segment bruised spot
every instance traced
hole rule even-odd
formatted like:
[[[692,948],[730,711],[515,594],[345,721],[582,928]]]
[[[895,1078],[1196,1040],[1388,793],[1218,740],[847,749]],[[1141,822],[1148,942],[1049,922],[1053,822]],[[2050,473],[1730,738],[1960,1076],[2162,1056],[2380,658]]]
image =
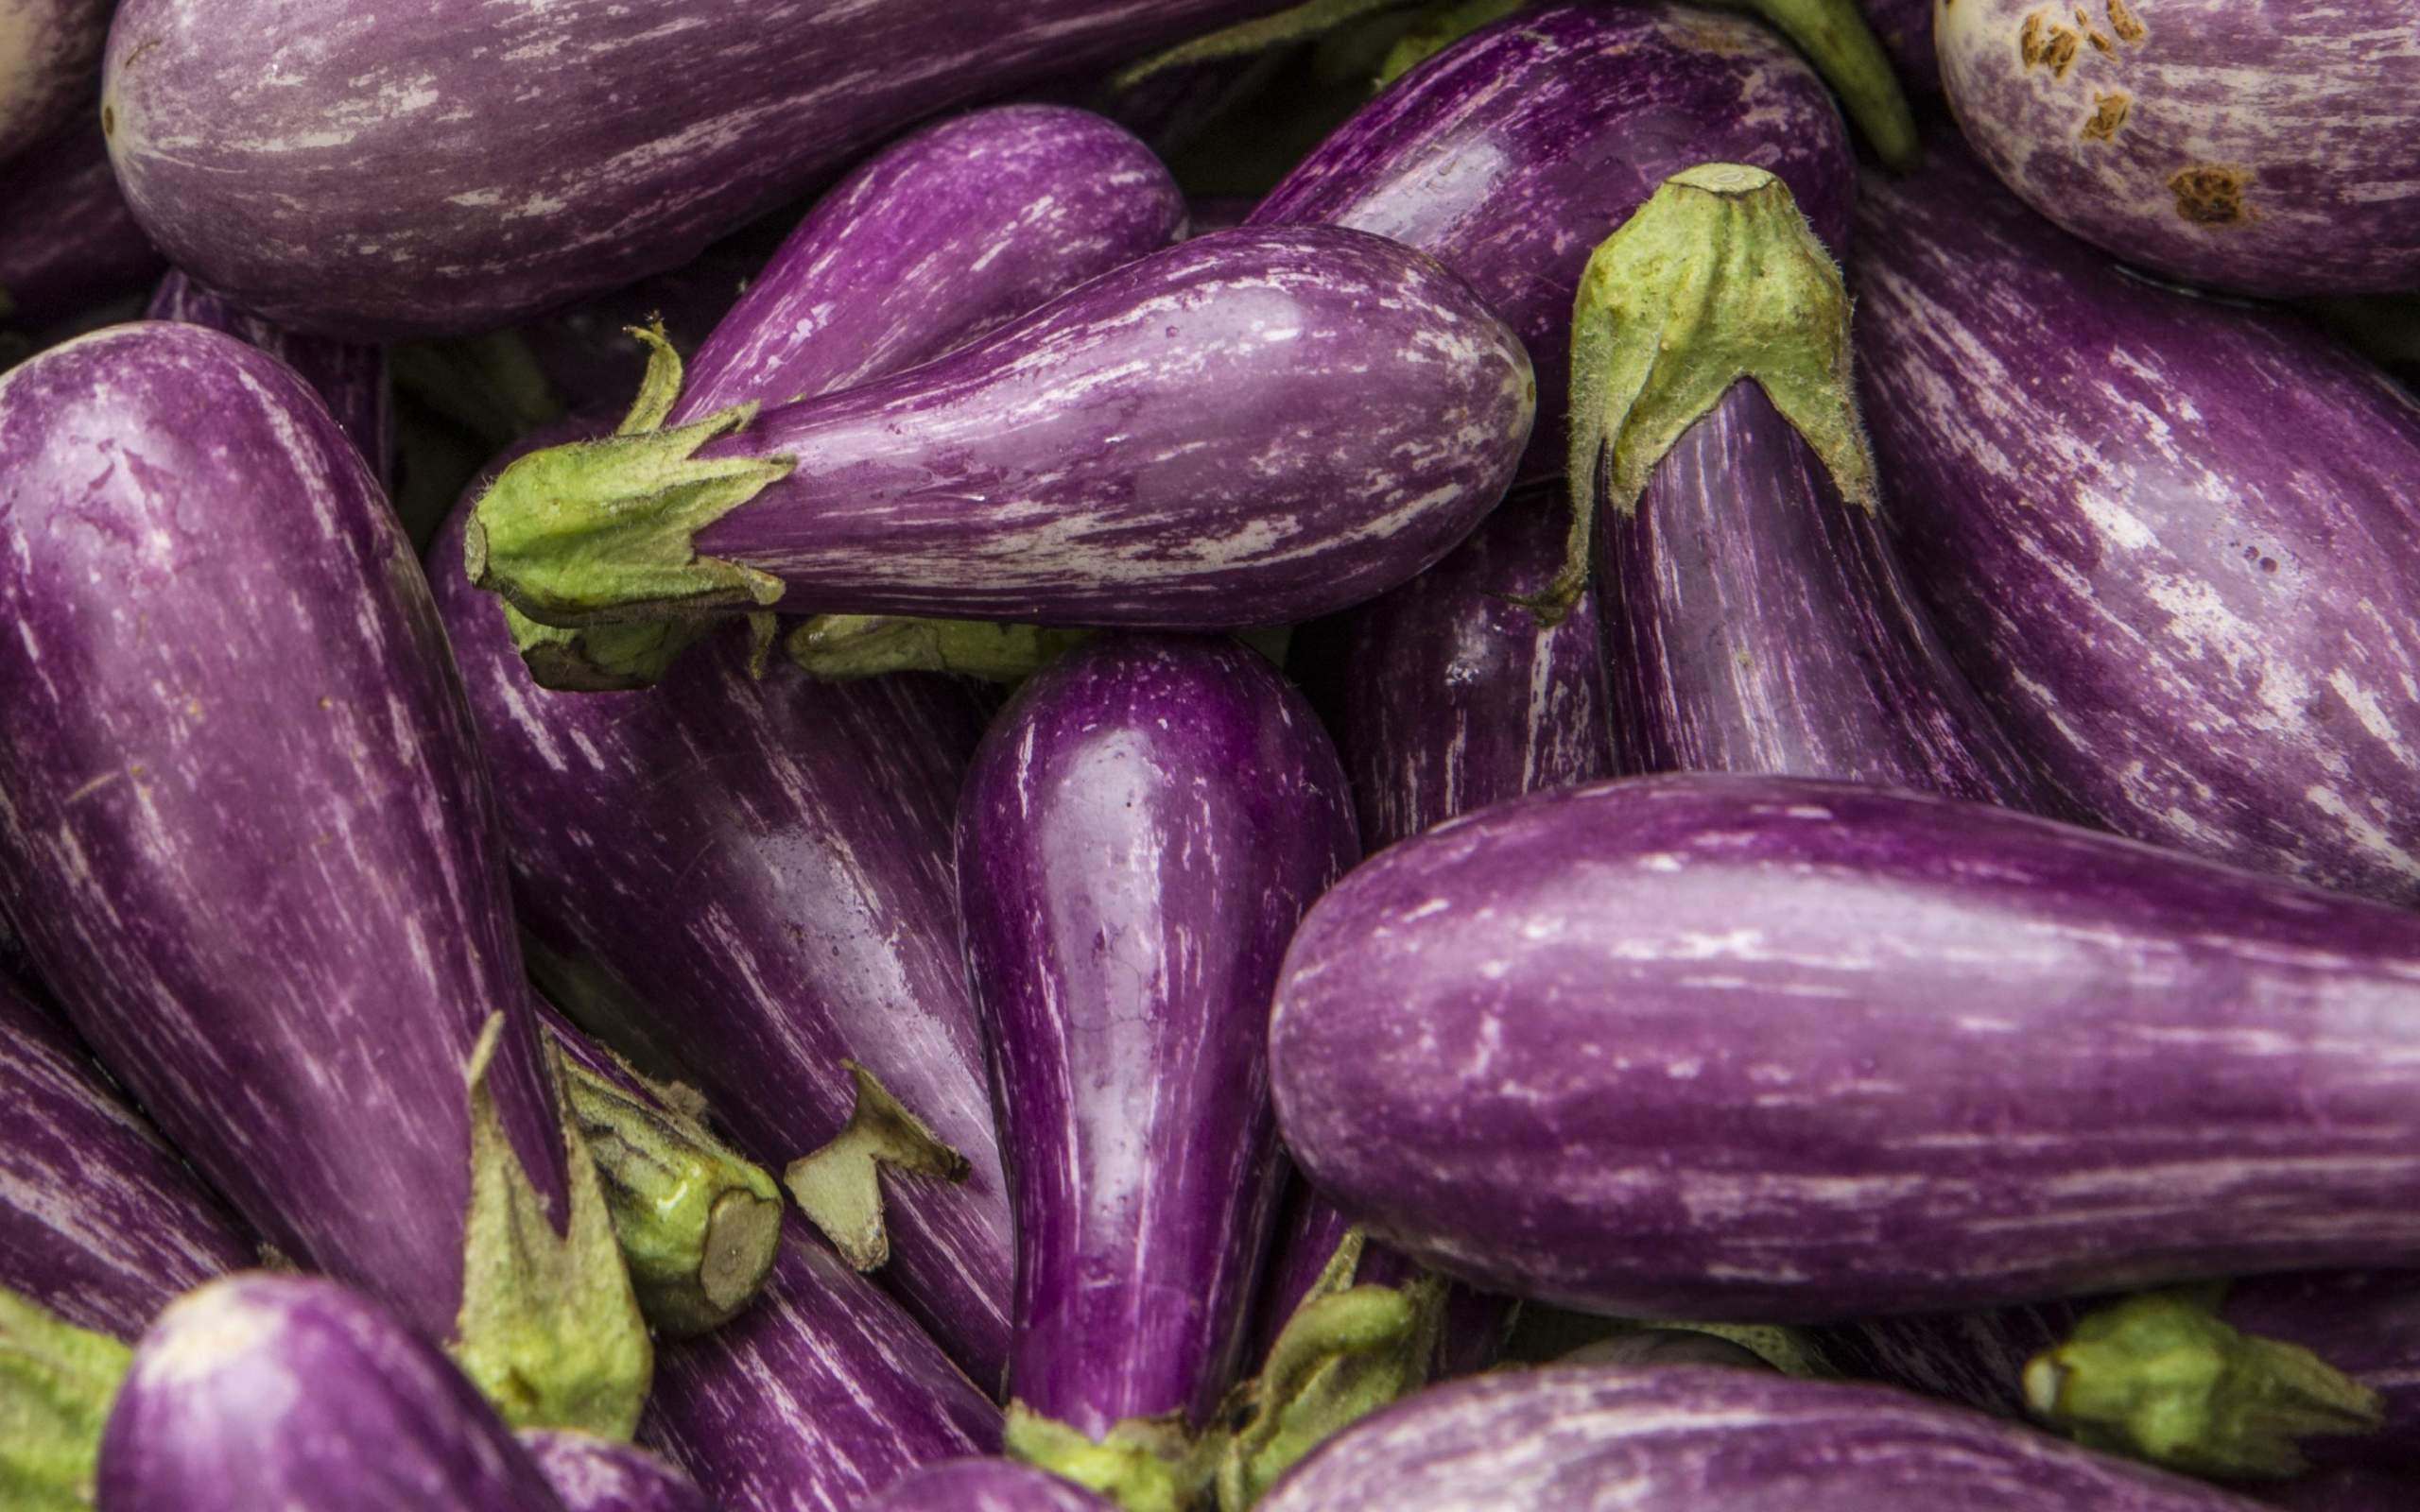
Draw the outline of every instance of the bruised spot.
[[[2108,34],[2095,26],[2086,9],[2079,4],[2073,11],[2079,28],[2084,38],[2098,51],[2104,55],[2114,55],[2116,48]]]
[[[2084,141],[2111,141],[2125,123],[2131,109],[2131,96],[2121,91],[2096,94],[2096,111],[2082,128],[2081,136]]]
[[[2181,218],[2195,225],[2219,226],[2238,224],[2251,217],[2242,195],[2246,176],[2235,169],[2214,166],[2202,166],[2180,170],[2167,180],[2176,198],[2176,211]]]
[[[104,103],[101,112],[101,122],[105,137],[113,135],[114,128],[114,118],[113,104]]]
[[[2106,0],[2106,10],[2111,27],[2119,39],[2129,43],[2140,42],[2147,34],[2146,28],[2135,15],[2124,0]]]
[[[2038,65],[2049,66],[2056,78],[2063,79],[2073,63],[2080,47],[2080,38],[2075,31],[2064,26],[2046,23],[2042,14],[2037,12],[2027,16],[2020,29],[2019,40],[2020,53],[2027,70]]]

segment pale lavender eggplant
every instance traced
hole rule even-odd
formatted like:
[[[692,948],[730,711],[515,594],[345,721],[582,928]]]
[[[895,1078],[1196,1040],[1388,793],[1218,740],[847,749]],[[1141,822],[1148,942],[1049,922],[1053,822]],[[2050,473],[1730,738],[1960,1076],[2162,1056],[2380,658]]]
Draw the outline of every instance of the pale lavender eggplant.
[[[116,296],[140,290],[166,266],[136,223],[113,180],[102,139],[90,121],[78,119],[0,167],[0,318],[30,331],[65,321]]]
[[[633,1446],[580,1433],[553,1430],[528,1430],[517,1435],[523,1449],[530,1455],[562,1503],[563,1512],[716,1512],[713,1504],[689,1478],[663,1458]]]
[[[969,974],[983,1021],[1016,1221],[1018,1257],[1009,1393],[1027,1409],[1097,1440],[1125,1420],[1180,1416],[1200,1430],[1232,1380],[1284,1169],[1266,1096],[1266,1009],[1280,956],[1302,911],[1353,859],[1356,839],[1343,774],[1309,707],[1259,655],[1222,638],[1113,637],[1088,642],[1030,679],[984,738],[960,799],[957,856]]]
[[[256,1263],[254,1245],[236,1220],[103,1075],[67,1028],[13,986],[0,982],[0,1105],[8,1108],[9,1137],[0,1143],[0,1286],[80,1327],[131,1342],[171,1299],[210,1279]]]
[[[1252,215],[1252,225],[1326,223],[1369,232],[1421,249],[1461,275],[1519,335],[1538,372],[1538,420],[1521,470],[1527,479],[1564,472],[1572,306],[1590,253],[1673,173],[1710,161],[1766,168],[1783,180],[1827,248],[1845,252],[1856,184],[1846,131],[1824,84],[1787,43],[1750,18],[1657,3],[1563,6],[1526,11],[1467,37],[1383,91],[1272,189]]]
[[[111,29],[102,117],[135,213],[178,264],[263,315],[296,327],[372,339],[482,331],[674,266],[920,116],[1277,8],[1281,0],[1027,0],[973,10],[955,0],[887,0],[881,5],[666,0],[505,9],[460,2],[366,11],[351,0],[311,0],[265,12],[248,0],[127,0]]]
[[[276,356],[311,385],[386,489],[391,484],[394,457],[390,391],[385,349],[291,332],[242,309],[174,268],[156,286],[145,314],[148,319],[182,321],[224,332]]]
[[[2254,1512],[2258,1504],[2221,1490],[2083,1450],[2046,1435],[1884,1388],[1798,1380],[1772,1373],[1708,1366],[1639,1367],[1581,1365],[1485,1375],[1424,1393],[1357,1425],[1310,1454],[1257,1505],[1264,1512],[1523,1512],[1545,1506],[1580,1512],[1934,1512],[1953,1506],[1964,1512]]]
[[[966,1458],[935,1465],[913,1473],[864,1506],[863,1512],[1114,1512],[1115,1504],[1076,1484],[1008,1458]]]
[[[89,104],[114,0],[0,0],[0,163],[30,148],[71,118],[79,106]]]
[[[426,1339],[360,1294],[322,1279],[250,1273],[212,1282],[169,1307],[139,1343],[102,1435],[97,1483],[96,1512],[261,1512],[267,1508],[342,1507],[347,1512],[563,1512],[542,1472],[467,1380]]]
[[[1858,0],[1858,6],[1908,90],[1915,96],[1938,99],[1944,91],[1934,35],[1934,12],[1937,0]]]
[[[1861,391],[1906,561],[1948,644],[2029,757],[2083,811],[2120,833],[2398,902],[2420,898],[2420,592],[2407,565],[2420,556],[2420,406],[2381,372],[2291,315],[2193,298],[2127,275],[2030,213],[1940,141],[1924,174],[1901,180],[1869,178],[1854,278]]]
[[[2023,0],[1966,0],[1941,6],[1935,29],[1940,73],[1966,138],[2000,178],[2043,215],[2118,258],[2203,286],[2265,296],[2402,292],[2420,286],[2420,36],[2408,0],[2341,0],[2340,4],[2248,5],[2233,0],[2101,0],[2066,9]]]
[[[1829,781],[1690,773],[1562,790],[1500,804],[1381,853],[1315,906],[1291,946],[1271,1024],[1272,1082],[1288,1146],[1307,1176],[1347,1212],[1438,1270],[1543,1300],[1611,1315],[1806,1322],[2004,1303],[2260,1271],[2400,1263],[2420,1235],[2406,1200],[2420,1134],[2420,920],[2403,912],[1996,808]]]
[[[705,1335],[665,1344],[640,1439],[679,1462],[723,1512],[847,1512],[921,1465],[999,1449],[1000,1411],[885,1294],[845,1265],[794,1216],[766,1292],[745,1314]]]

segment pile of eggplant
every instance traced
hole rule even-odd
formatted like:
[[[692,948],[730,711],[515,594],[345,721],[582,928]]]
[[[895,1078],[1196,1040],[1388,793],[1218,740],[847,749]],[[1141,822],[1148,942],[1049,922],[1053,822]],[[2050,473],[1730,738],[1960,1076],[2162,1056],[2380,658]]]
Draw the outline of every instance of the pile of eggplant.
[[[12,1512],[2388,1512],[2420,1505],[2420,35],[2408,0],[1301,0],[565,1],[0,0],[0,1507]]]

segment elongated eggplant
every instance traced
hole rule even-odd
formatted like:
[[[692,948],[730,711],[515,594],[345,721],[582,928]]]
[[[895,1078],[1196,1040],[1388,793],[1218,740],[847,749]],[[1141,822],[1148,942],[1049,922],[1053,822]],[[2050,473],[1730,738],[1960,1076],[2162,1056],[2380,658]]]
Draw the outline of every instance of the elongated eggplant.
[[[193,325],[146,321],[82,337],[0,376],[0,506],[14,549],[0,577],[0,605],[18,630],[0,654],[0,696],[18,713],[0,733],[0,888],[40,970],[80,1032],[238,1212],[285,1251],[377,1293],[521,1418],[628,1432],[646,1386],[648,1349],[588,1160],[554,1094],[551,1063],[530,1022],[486,778],[426,586],[360,456],[302,379],[257,348]]]
[[[102,1435],[96,1503],[97,1512],[257,1512],[269,1507],[343,1506],[350,1512],[420,1512],[438,1505],[468,1512],[562,1512],[540,1469],[472,1385],[425,1338],[361,1295],[322,1279],[250,1273],[211,1282],[167,1308],[139,1344]]]
[[[934,1465],[907,1477],[867,1505],[864,1512],[1114,1512],[1112,1503],[1067,1480],[1007,1458],[968,1458]]]
[[[723,610],[892,613],[1183,628],[1289,622],[1369,597],[1441,558],[1499,500],[1529,433],[1535,388],[1518,340],[1462,283],[1425,255],[1359,232],[1309,227],[1233,231],[1186,241],[1098,278],[977,343],[904,374],[755,414],[744,404],[674,430],[647,430],[520,458],[480,502],[464,546],[466,570],[532,619],[566,627]]]
[[[1351,862],[1355,844],[1349,796],[1336,756],[1308,707],[1258,655],[1221,638],[1132,637],[1089,642],[1030,679],[984,739],[960,800],[957,856],[969,972],[984,1026],[1015,1212],[1018,1258],[1010,1375],[1011,1451],[1138,1506],[1184,1488],[1191,1436],[1206,1427],[1238,1364],[1250,1302],[1284,1170],[1266,1097],[1266,1004],[1283,947],[1303,909]]]
[[[665,1345],[640,1439],[678,1461],[725,1512],[847,1512],[921,1465],[999,1449],[1000,1411],[891,1300],[795,1222],[788,1225],[771,1280],[759,1301],[735,1320],[711,1332]]]
[[[1281,4],[1283,0],[1011,0],[972,10],[959,0],[888,0],[880,6],[752,7],[738,0],[652,0],[615,9],[530,9],[498,19],[472,0],[369,13],[346,0],[313,0],[267,13],[232,0],[127,0],[112,27],[103,106],[118,172],[143,222],[181,266],[280,323],[365,339],[479,331],[674,266],[914,119],[1035,79],[1092,65]]]
[[[71,117],[78,106],[89,102],[114,0],[9,0],[0,15],[0,33],[9,43],[0,57],[0,162],[30,148]]]
[[[712,1504],[685,1475],[657,1455],[626,1444],[584,1434],[557,1430],[527,1430],[518,1435],[521,1444],[536,1463],[566,1512],[715,1512]]]
[[[0,317],[33,331],[73,318],[115,296],[140,290],[166,266],[137,225],[113,180],[102,138],[89,120],[77,119],[0,167],[0,204],[9,208],[0,220]]]
[[[1449,1275],[1615,1316],[1806,1321],[2010,1302],[2266,1270],[2400,1263],[2420,1223],[2392,1194],[2408,1179],[2420,1064],[2420,923],[2405,913],[1999,809],[1833,782],[1696,773],[1578,788],[1502,803],[1383,852],[1315,906],[1291,948],[1270,1030],[1274,1088],[1287,1144],[1314,1182],[1371,1230]]]
[[[1535,1507],[1620,1507],[1632,1512],[1707,1512],[1708,1507],[1792,1507],[1802,1512],[1911,1512],[1954,1506],[1968,1512],[2044,1512],[2087,1506],[2106,1512],[2253,1512],[2257,1505],[2230,1493],[2079,1449],[2036,1433],[1880,1387],[1794,1380],[1778,1374],[1714,1366],[1569,1366],[1482,1376],[1426,1392],[1330,1441],[1259,1504],[1267,1512],[1350,1512],[1379,1505],[1395,1512],[1508,1512]]]
[[[2404,565],[2420,553],[2420,406],[2371,366],[2290,315],[2201,300],[2133,278],[2033,215],[1942,142],[1925,173],[1904,180],[1868,180],[1855,271],[1860,384],[1907,561],[1951,648],[2018,742],[2066,797],[2112,830],[2223,860],[2403,902],[2420,898],[2420,811],[2408,799],[2420,781],[2420,590]]]
[[[1942,6],[1935,32],[1941,75],[1967,140],[2007,184],[2041,214],[2122,260],[2215,289],[2271,296],[2404,292],[2420,281],[2420,57],[2405,0],[2357,0],[2273,10],[2217,0],[2107,0],[2067,10],[2015,0]]]

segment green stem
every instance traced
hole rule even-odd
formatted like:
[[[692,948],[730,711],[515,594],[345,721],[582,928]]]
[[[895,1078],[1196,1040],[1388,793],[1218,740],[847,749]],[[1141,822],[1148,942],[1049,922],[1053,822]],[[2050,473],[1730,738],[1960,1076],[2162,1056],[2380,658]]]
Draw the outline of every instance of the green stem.
[[[889,1093],[873,1074],[853,1060],[841,1062],[856,1083],[852,1118],[840,1133],[821,1148],[790,1163],[783,1177],[802,1212],[830,1240],[845,1261],[861,1272],[885,1264],[890,1255],[881,1177],[884,1168],[954,1182],[965,1179],[971,1167],[963,1156],[941,1141],[924,1121]]]
[[[393,383],[419,403],[483,439],[493,452],[562,416],[565,409],[524,339],[509,331],[446,341],[400,345],[389,350],[389,366]]]
[[[1382,88],[1471,33],[1524,8],[1529,0],[1447,0],[1428,7],[1388,52],[1376,74],[1376,83]]]
[[[908,670],[948,672],[1003,682],[1017,682],[1093,633],[1087,630],[1007,623],[884,615],[833,615],[814,616],[801,623],[785,644],[790,659],[816,678],[839,681]]]
[[[104,1334],[78,1328],[20,1295],[0,1286],[0,1505],[25,1512],[90,1512],[101,1431],[131,1358],[129,1347]]]
[[[1113,77],[1112,88],[1122,91],[1168,69],[1261,52],[1290,43],[1315,38],[1360,17],[1409,4],[1412,0],[1304,0],[1289,8],[1204,34],[1147,58]]]
[[[1855,0],[1717,0],[1759,16],[1795,43],[1839,97],[1847,115],[1856,124],[1878,158],[1891,168],[1906,170],[1920,162],[1921,152],[1912,115],[1894,70]]]
[[[1089,1488],[1130,1512],[1184,1512],[1199,1503],[1211,1477],[1207,1456],[1182,1423],[1159,1419],[1132,1419],[1118,1424],[1098,1441],[1065,1424],[1033,1412],[1021,1401],[1011,1401],[1006,1414],[1003,1448],[1008,1455]]]

